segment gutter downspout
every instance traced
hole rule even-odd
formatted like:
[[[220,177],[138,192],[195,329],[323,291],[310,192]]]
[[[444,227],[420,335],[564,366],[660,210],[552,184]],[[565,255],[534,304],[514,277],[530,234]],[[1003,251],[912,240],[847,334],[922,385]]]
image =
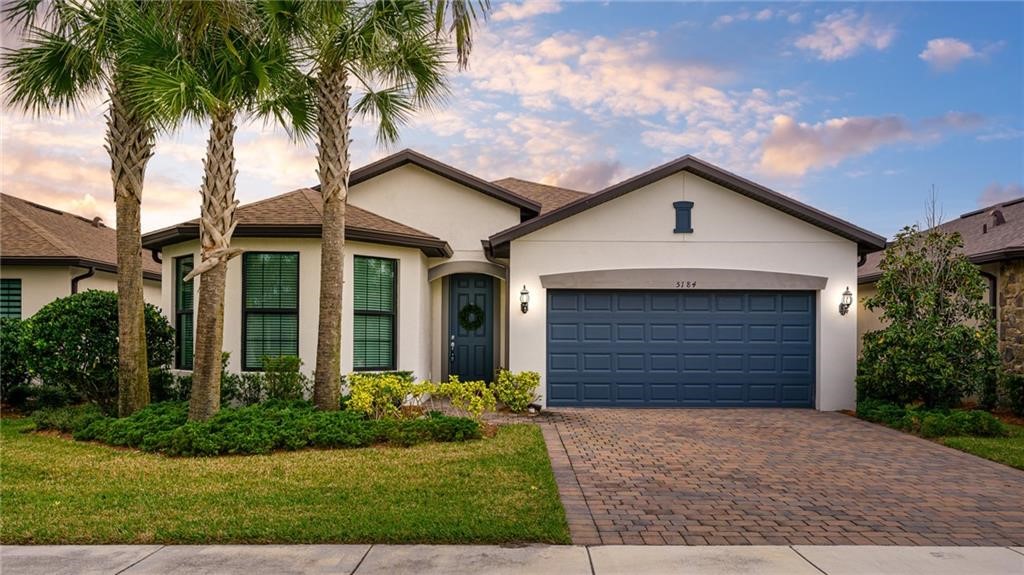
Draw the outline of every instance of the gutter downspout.
[[[857,266],[858,268],[863,266],[866,262],[866,261],[868,254],[866,253],[862,253],[859,257],[859,262],[858,260]]]
[[[151,250],[151,256],[154,261],[159,264],[163,264],[162,256],[162,252],[158,250]]]
[[[79,281],[92,277],[95,273],[95,267],[88,267],[86,272],[80,275],[72,277],[71,282],[71,294],[77,294]]]
[[[481,240],[484,254],[486,259],[490,262],[504,269],[507,277],[506,284],[506,305],[504,311],[506,315],[505,327],[503,337],[504,339],[503,352],[505,359],[505,366],[498,366],[509,370],[510,350],[510,333],[511,313],[510,311],[512,303],[511,297],[512,297],[511,281],[509,265],[498,261],[493,255],[493,251],[489,240]]]
[[[980,274],[988,280],[989,286],[989,302],[991,310],[992,319],[997,319],[997,279],[995,275],[984,271],[979,271]]]

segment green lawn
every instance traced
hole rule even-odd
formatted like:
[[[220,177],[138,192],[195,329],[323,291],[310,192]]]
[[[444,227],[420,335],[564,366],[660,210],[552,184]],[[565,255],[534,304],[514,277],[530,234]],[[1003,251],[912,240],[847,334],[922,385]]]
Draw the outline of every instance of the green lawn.
[[[939,439],[944,445],[1020,469],[1024,469],[1024,426],[1006,424],[1010,429],[1010,435],[1006,437],[993,438],[973,437],[946,437]]]
[[[172,458],[23,432],[32,425],[26,420],[0,420],[0,542],[7,544],[84,543],[290,543],[349,542],[436,543],[571,542],[540,429],[530,425],[504,426],[494,438],[464,443],[428,444],[410,448],[374,448],[324,451],[310,450],[267,455],[206,458]]]

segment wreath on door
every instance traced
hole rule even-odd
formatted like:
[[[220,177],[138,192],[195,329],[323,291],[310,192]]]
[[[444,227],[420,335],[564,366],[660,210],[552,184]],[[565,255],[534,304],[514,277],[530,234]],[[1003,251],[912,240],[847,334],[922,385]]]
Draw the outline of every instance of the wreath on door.
[[[484,323],[485,318],[483,309],[473,303],[468,303],[460,309],[458,316],[459,326],[466,331],[473,332],[480,328]]]

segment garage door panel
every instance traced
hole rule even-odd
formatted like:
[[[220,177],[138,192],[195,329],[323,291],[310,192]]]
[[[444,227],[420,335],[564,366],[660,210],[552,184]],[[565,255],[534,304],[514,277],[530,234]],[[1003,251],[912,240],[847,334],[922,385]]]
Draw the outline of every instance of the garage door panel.
[[[813,405],[814,369],[814,294],[807,292],[635,292],[550,290],[548,304],[548,372],[549,404],[553,406],[677,406],[708,407],[777,406],[808,407]]]

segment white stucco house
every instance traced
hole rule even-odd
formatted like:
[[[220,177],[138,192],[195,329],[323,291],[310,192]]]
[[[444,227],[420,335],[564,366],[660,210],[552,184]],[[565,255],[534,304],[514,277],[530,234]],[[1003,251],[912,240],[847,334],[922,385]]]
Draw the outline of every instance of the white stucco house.
[[[26,319],[53,300],[90,289],[117,291],[116,231],[103,224],[99,218],[89,219],[6,194],[0,194],[0,297],[0,316]],[[161,267],[147,250],[143,255],[144,298],[147,303],[160,305]]]
[[[591,195],[510,178],[491,183],[407,149],[354,171],[350,182],[344,299],[343,370],[408,370],[421,379],[491,379],[497,367],[540,372],[542,401],[546,406],[715,407],[812,407],[823,410],[853,408],[857,342],[857,306],[840,307],[846,291],[855,302],[858,261],[886,244],[882,237],[688,155]],[[233,244],[247,251],[229,264],[225,318],[225,343],[233,370],[259,370],[262,355],[296,354],[309,370],[315,364],[321,206],[316,190],[301,189],[241,207]],[[179,332],[178,369],[190,368],[195,286],[181,280],[199,257],[198,226],[194,220],[144,235],[144,246],[159,254],[163,264],[162,306]]]

